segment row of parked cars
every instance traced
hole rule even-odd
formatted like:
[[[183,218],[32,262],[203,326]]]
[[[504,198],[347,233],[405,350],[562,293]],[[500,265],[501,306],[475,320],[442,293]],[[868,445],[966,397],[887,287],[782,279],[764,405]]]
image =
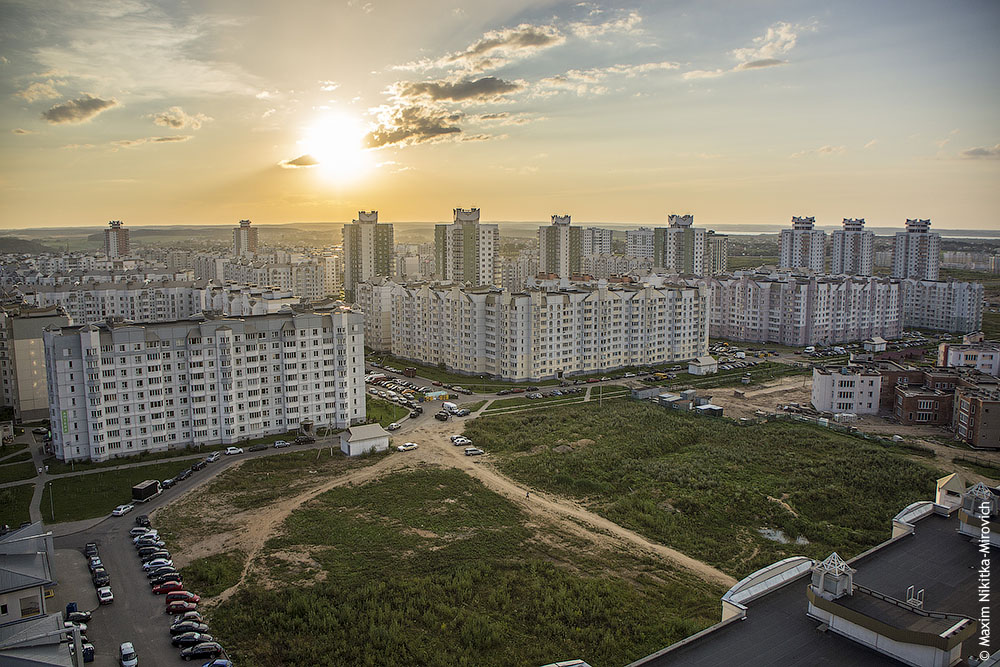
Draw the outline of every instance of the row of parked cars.
[[[581,387],[569,387],[545,392],[535,392],[527,393],[525,397],[529,399],[537,399],[550,397],[565,396],[583,393],[584,389]]]
[[[451,436],[450,439],[453,445],[458,446],[465,446],[464,453],[467,456],[476,456],[486,454],[483,450],[474,446],[471,440],[465,436],[456,434]]]
[[[180,657],[186,660],[199,659],[210,659],[205,667],[232,667],[232,663],[224,658],[225,650],[208,632],[209,628],[198,609],[200,598],[197,594],[186,590],[182,575],[174,566],[172,559],[156,530],[147,523],[132,529],[130,535],[153,594],[164,596],[166,613],[174,617],[169,629],[172,645],[181,649]]]

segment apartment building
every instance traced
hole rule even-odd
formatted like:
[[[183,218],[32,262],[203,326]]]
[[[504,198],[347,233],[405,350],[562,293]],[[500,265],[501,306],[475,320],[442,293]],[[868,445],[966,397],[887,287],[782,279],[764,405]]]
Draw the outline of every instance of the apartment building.
[[[815,216],[803,217],[793,216],[791,220],[793,225],[792,229],[782,229],[780,235],[780,247],[779,268],[788,269],[807,269],[819,274],[825,273],[825,246],[826,234],[821,230],[815,229]]]
[[[499,231],[498,224],[480,224],[480,212],[478,208],[464,209],[458,208],[453,210],[453,223],[435,225],[435,253],[437,274],[442,280],[470,283],[474,286],[488,285],[492,286],[500,284]]]
[[[231,249],[232,255],[238,257],[252,256],[258,252],[259,245],[258,238],[258,229],[252,228],[250,220],[240,220],[238,226],[233,229],[233,237]]]
[[[668,218],[669,227],[654,229],[654,266],[662,268],[667,271],[685,274],[704,275],[708,274],[706,261],[708,253],[707,229],[693,227],[694,218],[692,214],[682,215],[670,214]]]
[[[582,248],[583,228],[571,226],[571,215],[553,215],[549,226],[538,227],[539,267],[541,272],[567,278],[573,274],[579,273]]]
[[[874,232],[864,230],[865,219],[853,219],[843,218],[843,229],[833,231],[831,273],[835,275],[844,274],[862,276],[873,276],[874,264]]]
[[[398,284],[386,277],[377,277],[357,284],[355,288],[355,306],[364,316],[365,345],[373,350],[386,353],[391,352],[391,333],[392,294]]]
[[[931,220],[906,219],[906,232],[896,232],[893,255],[892,276],[899,279],[911,278],[922,280],[938,281],[939,276],[941,238],[939,234],[930,232]]]
[[[707,354],[706,288],[683,286],[660,287],[610,286],[605,283],[578,284],[562,289],[554,279],[520,293],[488,288],[465,288],[455,284],[397,285],[392,294],[391,343],[393,355],[431,365],[441,364],[453,371],[516,380],[536,380],[576,373],[597,372],[627,366],[685,361]],[[374,310],[365,317],[379,317]]]
[[[728,269],[729,239],[728,235],[717,234],[710,229],[707,233],[706,264],[705,271],[707,275],[718,275],[727,273]]]
[[[43,333],[48,380],[49,410],[55,456],[62,460],[106,460],[114,457],[186,447],[201,443],[234,443],[267,435],[320,427],[344,428],[365,419],[363,316],[344,307],[316,308],[301,307],[289,312],[240,318],[219,317],[141,325],[107,323],[49,328]]]
[[[0,404],[13,408],[15,421],[29,421],[44,419],[48,416],[48,402],[47,379],[42,331],[48,326],[66,326],[70,321],[58,306],[35,308],[24,306],[0,308],[0,391]]]
[[[354,290],[358,283],[379,276],[389,276],[393,275],[394,233],[392,224],[378,222],[378,211],[359,211],[357,220],[343,227],[344,266],[344,289],[349,301],[354,298]]]
[[[937,365],[942,367],[959,368],[972,368],[989,375],[1000,376],[1000,343],[989,341],[982,341],[978,343],[965,343],[961,344],[939,343]]]
[[[982,324],[984,286],[980,283],[949,280],[945,281],[916,279],[902,280],[904,295],[904,326],[915,328],[962,333],[978,331]]]
[[[501,288],[506,291],[517,292],[522,291],[529,280],[535,278],[540,270],[539,254],[537,250],[521,250],[516,258],[506,258],[501,261]]]
[[[1000,389],[996,377],[989,381],[983,381],[974,385],[970,384],[957,387],[954,396],[954,430],[958,439],[973,447],[987,449],[1000,449]]]
[[[600,254],[611,254],[613,247],[613,230],[594,227],[585,227],[582,232],[581,243],[581,255]]]
[[[123,226],[123,221],[109,221],[109,229],[104,230],[104,241],[105,255],[110,259],[118,258],[128,256],[130,251],[129,234],[129,230]]]
[[[852,365],[833,369],[822,367],[814,367],[811,397],[812,407],[821,412],[864,414],[878,414],[880,409],[880,400],[882,377],[878,369],[868,366],[856,366]]]
[[[653,229],[645,227],[640,227],[637,229],[626,231],[626,255],[628,256],[653,260],[655,256],[655,234]]]
[[[581,273],[591,276],[596,279],[606,279],[616,276],[623,276],[630,273],[637,272],[643,273],[649,271],[653,265],[652,258],[639,258],[635,257],[609,254],[592,254],[581,257]]]

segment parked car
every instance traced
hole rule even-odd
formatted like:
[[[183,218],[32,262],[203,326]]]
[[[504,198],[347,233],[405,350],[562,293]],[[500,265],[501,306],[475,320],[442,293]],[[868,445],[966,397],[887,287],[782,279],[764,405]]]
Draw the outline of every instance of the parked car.
[[[151,553],[141,556],[141,560],[144,562],[152,561],[162,559],[170,559],[171,557],[170,553],[164,549],[158,549]]]
[[[133,543],[137,543],[141,539],[147,537],[158,537],[158,530],[150,528],[148,529],[143,529],[143,531],[139,533],[134,532],[138,529],[132,529],[131,533],[132,537]]]
[[[191,466],[191,471],[199,471],[203,469],[207,466],[207,461],[202,460],[197,462]]]
[[[142,568],[147,571],[165,566],[172,566],[173,564],[172,560],[164,558],[160,558],[144,563]]]
[[[216,452],[211,453],[205,460],[210,463],[212,463],[218,461],[221,457],[220,453],[216,451]]]
[[[91,621],[92,613],[89,611],[74,611],[65,615],[65,621],[84,623]]]
[[[151,523],[149,518],[147,514],[138,515],[135,519],[135,522],[138,527],[150,527]]]
[[[234,663],[227,659],[222,659],[220,658],[204,664],[202,667],[234,667]]]
[[[92,574],[92,580],[95,587],[100,587],[110,585],[110,575],[106,569],[102,567],[95,570]]]
[[[165,574],[173,573],[177,573],[176,569],[171,566],[164,566],[148,571],[146,576],[151,580],[156,578]]]
[[[243,454],[244,450],[238,447],[227,447],[224,453],[227,455],[236,455]]]
[[[102,586],[97,589],[97,592],[99,603],[103,605],[113,603],[114,597],[112,590],[110,586]]]
[[[261,443],[252,446],[247,449],[251,452],[262,451],[268,449],[268,444]]]
[[[94,556],[98,555],[98,545],[94,542],[89,542],[85,544],[84,553],[88,558]]]
[[[182,650],[180,654],[182,658],[189,661],[194,658],[217,658],[223,651],[222,646],[215,642],[207,642],[188,647]]]
[[[203,633],[208,631],[209,627],[207,624],[192,620],[174,622],[170,627],[170,631],[171,635],[195,632],[196,633]]]
[[[177,474],[174,479],[175,483],[183,481],[187,479],[191,474],[191,469],[187,469]]]
[[[157,538],[144,538],[135,544],[137,550],[144,547],[153,547],[160,548],[166,545],[165,543]]]
[[[180,647],[192,646],[200,643],[209,642],[213,640],[212,636],[208,634],[197,632],[187,632],[178,634],[171,637],[171,643],[175,646],[182,646]]]
[[[418,444],[413,442],[408,442],[401,445],[397,446],[397,450],[401,452],[413,450],[418,448]]]
[[[138,664],[137,655],[131,642],[125,642],[120,645],[119,660],[121,667],[137,667]]]
[[[120,505],[114,508],[112,512],[112,516],[123,516],[128,513],[134,509],[134,505],[130,504],[123,504],[125,505]]]
[[[43,427],[37,427],[32,429],[32,433],[35,434],[44,435],[48,433],[48,432],[47,428]]]
[[[465,408],[461,408],[454,413],[457,417],[462,417],[467,416],[470,414],[470,410],[469,410]]]
[[[148,545],[140,545],[136,542],[136,547],[137,555],[141,558],[147,555],[161,550],[160,547],[152,544]]]
[[[481,455],[485,454],[484,450],[474,447],[467,447],[464,451],[466,456],[474,456]]]
[[[177,591],[183,590],[184,584],[179,579],[180,575],[178,574],[178,580],[168,580],[152,587],[152,592],[157,595]]]
[[[91,572],[92,572],[98,568],[103,567],[102,561],[100,557],[95,555],[89,559],[89,568]]]
[[[68,629],[79,628],[79,630],[82,634],[86,634],[88,627],[86,623],[82,622],[76,622],[64,621],[64,627]]]
[[[150,581],[150,586],[153,588],[167,584],[181,584],[176,590],[183,590],[183,577],[181,573],[177,572],[172,572],[160,575]]]
[[[170,614],[176,614],[197,610],[197,604],[185,601],[174,601],[166,604],[165,613]]]
[[[201,613],[197,611],[190,611],[179,615],[173,620],[173,625],[177,625],[184,622],[195,621],[193,622],[203,623],[204,619]]]
[[[171,478],[162,481],[160,485],[162,489],[169,489],[176,484],[175,478]]]
[[[283,440],[278,440],[273,443],[274,448],[282,448],[287,447],[291,444],[287,441]]]
[[[446,421],[448,420],[450,415],[446,412],[442,411],[440,411],[435,414],[435,419],[442,421]]]
[[[198,603],[200,601],[200,597],[196,594],[185,590],[179,590],[166,593],[166,598],[167,603],[178,601],[182,601],[194,603]]]
[[[399,423],[395,422],[388,424],[387,429],[389,431],[393,431],[398,430],[401,426]]]

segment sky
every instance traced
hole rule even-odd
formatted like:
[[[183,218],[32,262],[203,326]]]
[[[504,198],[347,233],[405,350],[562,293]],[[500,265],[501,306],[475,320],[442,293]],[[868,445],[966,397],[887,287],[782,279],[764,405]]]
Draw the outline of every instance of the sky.
[[[217,0],[157,2],[153,0],[0,0],[0,228],[88,225],[215,224],[350,221],[359,210],[378,209],[381,221],[445,221],[456,207],[481,207],[483,220],[540,221],[566,213],[579,222],[664,223],[668,213],[693,213],[697,224],[784,224],[794,215],[814,215],[822,226],[861,216],[872,226],[901,226],[906,218],[930,218],[935,229],[1000,229],[1000,4],[993,0],[820,2],[801,1],[461,2],[454,0]]]

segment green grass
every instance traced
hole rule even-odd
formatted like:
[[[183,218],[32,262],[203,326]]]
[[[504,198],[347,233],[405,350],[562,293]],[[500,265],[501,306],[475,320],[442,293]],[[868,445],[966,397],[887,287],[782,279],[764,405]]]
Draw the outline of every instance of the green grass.
[[[0,483],[6,483],[34,478],[37,474],[36,468],[32,462],[25,463],[16,463],[8,465],[0,465]]]
[[[891,518],[912,501],[932,498],[939,471],[863,440],[805,424],[782,422],[742,427],[729,420],[691,415],[633,401],[616,401],[602,408],[592,404],[554,407],[544,412],[478,418],[465,426],[465,435],[496,457],[503,472],[522,484],[574,499],[615,522],[714,565],[738,578],[787,556],[801,554],[822,559],[834,550],[848,558],[888,538]],[[793,540],[800,536],[810,540],[807,546],[784,545],[762,538],[758,528],[779,528]],[[595,441],[565,454],[552,451],[553,446],[586,440]],[[768,498],[785,499],[798,516]]]
[[[470,412],[474,412],[478,410],[484,406],[488,401],[486,400],[482,400],[471,403],[466,403],[460,404],[460,407],[470,410]]]
[[[982,330],[987,339],[995,340],[1000,339],[1000,313],[996,313],[984,312],[982,318]]]
[[[762,256],[758,255],[752,256],[748,255],[744,256],[738,256],[730,255],[727,260],[727,266],[730,271],[741,269],[756,268],[762,265],[774,265],[778,263],[778,256]]]
[[[984,461],[978,461],[962,458],[955,458],[954,462],[994,481],[1000,480],[1000,467]]]
[[[405,417],[409,414],[409,409],[390,402],[374,398],[369,395],[366,399],[366,418],[369,423],[376,422],[380,424],[384,427]]]
[[[371,353],[366,356],[369,361],[376,361],[384,366],[386,365],[401,369],[413,367],[420,378],[463,387],[478,393],[491,393],[503,388],[522,387],[527,384],[534,385],[545,385],[558,384],[558,380],[550,380],[542,382],[518,383],[499,381],[474,375],[465,375],[451,372],[432,366],[423,365],[415,362],[397,358],[387,354]]]
[[[49,496],[51,485],[56,523],[99,517],[109,513],[115,506],[131,502],[131,486],[148,479],[162,480],[170,478],[190,466],[191,461],[174,461],[145,466],[58,478],[45,485],[41,502],[42,517],[47,521],[52,521]]]
[[[0,466],[18,462],[29,461],[33,458],[30,452],[22,452],[8,458],[0,459]]]
[[[240,550],[233,550],[197,559],[181,569],[185,584],[188,590],[195,591],[201,597],[218,595],[238,582],[248,555]]]
[[[616,552],[595,552],[551,529],[528,526],[528,518],[512,503],[456,469],[423,468],[394,474],[363,486],[332,489],[290,515],[279,534],[267,543],[260,563],[274,584],[245,586],[209,613],[213,631],[242,664],[299,664],[471,666],[538,665],[566,657],[584,656],[594,667],[619,666],[655,651],[716,621],[721,590],[684,573],[661,569],[663,564]]]
[[[10,443],[0,446],[0,457],[9,455],[27,448],[29,447],[31,443],[22,442],[18,443]]]
[[[25,522],[30,520],[29,513],[29,508],[34,488],[34,484],[24,484],[0,489],[0,524],[6,524],[14,528]]]
[[[522,395],[517,397],[500,399],[495,400],[490,406],[486,412],[488,413],[518,406],[533,405],[539,405],[564,401],[583,401],[586,393],[582,392],[578,394],[573,394],[566,396],[554,396],[531,399]]]

